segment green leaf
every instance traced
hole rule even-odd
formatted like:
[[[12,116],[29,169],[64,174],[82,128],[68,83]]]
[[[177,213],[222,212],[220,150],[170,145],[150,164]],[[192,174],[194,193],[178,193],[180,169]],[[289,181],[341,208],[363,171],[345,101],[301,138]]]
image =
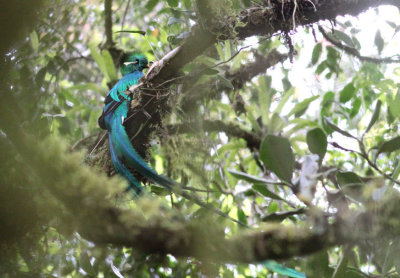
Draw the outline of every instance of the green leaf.
[[[241,222],[245,224],[247,224],[247,219],[246,215],[243,210],[238,208],[237,211],[237,219]]]
[[[270,182],[271,181],[266,180],[266,179],[255,176],[242,172],[231,169],[228,169],[228,172],[233,176],[238,179],[247,181],[248,182],[254,184],[258,184],[262,183],[262,184]]]
[[[365,133],[369,133],[368,132],[376,122],[377,121],[379,117],[382,104],[382,101],[380,100],[378,100],[375,107],[373,114],[366,130],[365,129]]]
[[[363,183],[361,179],[358,175],[353,172],[344,172],[338,171],[340,172],[337,172],[336,176],[338,183],[341,187],[364,184]]]
[[[363,182],[359,176],[353,172],[343,172],[339,171],[338,173],[337,171],[336,178],[338,183],[342,189],[343,193],[351,197],[360,202],[364,201],[363,187],[364,183]]]
[[[327,61],[324,61],[320,63],[317,67],[315,71],[315,73],[319,75],[319,74],[323,74],[321,73],[325,71],[324,70],[328,68],[328,64]]]
[[[39,38],[36,32],[37,31],[32,31],[30,34],[30,39],[33,50],[36,52],[38,51],[39,43]]]
[[[173,8],[177,7],[179,3],[179,1],[177,0],[167,0],[169,6]]]
[[[109,75],[110,80],[117,80],[117,75],[114,63],[112,58],[108,50],[103,50],[102,53],[102,55],[105,67],[107,71],[108,77]]]
[[[346,131],[343,130],[338,127],[325,117],[324,116],[325,124],[326,124],[335,131],[338,132],[347,137],[356,139],[355,137]]]
[[[103,57],[98,50],[96,45],[94,42],[90,42],[92,43],[89,43],[89,48],[92,56],[99,68],[102,73],[107,80],[107,81],[111,81],[110,77],[109,77],[108,73]]]
[[[260,111],[261,116],[263,125],[268,125],[269,121],[269,115],[271,100],[271,96],[272,92],[270,88],[271,82],[272,80],[270,76],[260,76],[258,79],[258,88],[257,88]]]
[[[314,48],[312,53],[311,64],[314,65],[317,63],[320,58],[322,51],[322,45],[321,43],[317,43]]]
[[[267,187],[267,185],[263,184],[256,184],[252,186],[253,190],[254,190],[262,194],[263,196],[268,197],[272,199],[278,200],[282,200],[282,198],[276,194],[270,191]]]
[[[285,181],[291,183],[292,174],[294,169],[294,158],[290,143],[287,138],[273,135],[267,135],[262,142],[260,148],[260,157],[266,166],[280,178]]]
[[[154,8],[159,2],[159,0],[149,0],[145,6],[145,7],[148,11],[152,11]]]
[[[224,52],[225,60],[226,60],[230,59],[232,55],[231,52],[231,45],[229,40],[226,40],[224,46],[225,46],[224,48]]]
[[[385,142],[380,146],[378,150],[378,154],[383,153],[390,153],[396,151],[400,149],[400,136],[399,136]]]
[[[360,98],[358,97],[356,97],[353,102],[352,104],[352,108],[350,114],[350,118],[354,118],[359,112],[360,108],[362,104],[362,102]]]
[[[308,107],[310,103],[319,98],[319,96],[315,96],[308,98],[299,103],[297,103],[293,109],[288,113],[287,117],[289,117],[294,114],[295,114],[296,117],[300,117],[303,113],[304,114]]]
[[[219,71],[215,69],[209,68],[206,69],[202,71],[201,72],[206,75],[215,75],[219,73]]]
[[[308,147],[311,152],[315,154],[318,154],[321,160],[322,160],[326,152],[327,148],[327,137],[323,130],[320,128],[316,128],[307,132],[306,140],[307,142]]]
[[[340,31],[335,29],[333,35],[338,39],[342,41],[347,45],[351,47],[355,47],[354,43],[350,36],[349,36],[343,32]]]
[[[166,188],[154,185],[151,185],[150,190],[155,194],[159,196],[166,196],[171,194],[171,192],[166,189]]]
[[[306,273],[309,278],[331,277],[333,272],[329,267],[329,255],[327,251],[322,251],[318,253],[310,256],[308,257],[306,268]]]
[[[96,274],[96,272],[90,262],[89,256],[88,256],[87,252],[82,252],[80,255],[79,260],[79,264],[80,268],[82,268],[87,274],[91,276],[95,276]]]
[[[233,90],[234,90],[234,87],[230,80],[229,80],[222,75],[220,74],[218,74],[217,77],[225,87],[230,89]]]
[[[304,208],[300,208],[300,209],[290,211],[282,212],[274,212],[267,215],[262,218],[262,221],[267,222],[265,221],[269,221],[280,222],[289,217],[293,217],[294,215],[303,214],[304,214],[306,210]],[[276,206],[276,202],[272,202],[275,204]]]
[[[341,103],[345,103],[351,99],[354,95],[356,91],[356,88],[355,88],[353,83],[352,82],[348,84],[339,92],[340,97],[339,99]]]
[[[378,29],[375,35],[375,37],[374,42],[376,47],[377,47],[379,54],[382,52],[384,45],[384,41],[381,34],[380,30]]]
[[[395,97],[396,98],[387,101],[389,108],[389,110],[392,116],[396,118],[400,118],[400,86],[399,88]]]
[[[295,87],[292,87],[284,93],[275,110],[274,109],[274,113],[279,114],[280,114],[284,106],[292,95],[293,95],[295,91]]]
[[[174,17],[170,17],[168,20],[167,24],[168,26],[179,23],[180,24],[184,22],[185,21],[179,18]]]
[[[282,118],[279,114],[273,113],[273,114],[269,122],[268,128],[269,128],[270,133],[275,133],[280,131],[288,124]]]

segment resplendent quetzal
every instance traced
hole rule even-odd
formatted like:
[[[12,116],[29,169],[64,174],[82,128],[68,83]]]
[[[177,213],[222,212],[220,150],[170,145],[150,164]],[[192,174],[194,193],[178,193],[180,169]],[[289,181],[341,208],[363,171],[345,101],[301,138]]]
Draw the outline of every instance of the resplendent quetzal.
[[[120,71],[123,76],[114,86],[109,92],[106,97],[104,103],[105,104],[102,115],[98,119],[99,126],[103,129],[108,130],[109,140],[109,145],[112,162],[117,173],[125,177],[130,182],[130,189],[134,190],[136,194],[140,194],[142,187],[141,183],[134,177],[125,164],[127,163],[140,173],[146,177],[150,177],[157,174],[142,158],[135,150],[132,146],[124,126],[124,121],[127,117],[129,107],[132,96],[128,90],[131,86],[137,84],[139,79],[143,76],[143,69],[148,67],[148,61],[146,57],[140,54],[131,52],[122,54],[119,62],[120,66]]]
[[[108,130],[109,140],[109,145],[112,162],[117,173],[124,176],[130,182],[130,187],[138,196],[142,190],[141,182],[135,178],[133,174],[128,169],[127,165],[136,170],[139,174],[171,191],[177,192],[175,189],[179,184],[165,176],[160,175],[152,168],[143,159],[132,146],[124,126],[124,121],[127,117],[129,107],[132,95],[128,90],[131,86],[137,84],[139,79],[143,76],[143,69],[148,68],[148,60],[144,55],[130,52],[123,54],[120,60],[120,70],[123,76],[114,86],[107,95],[105,99],[103,112],[98,121],[100,128]],[[305,278],[304,274],[283,266],[273,261],[266,261],[262,264],[274,272],[296,278]],[[244,224],[232,218],[213,207],[200,201],[197,197],[185,193],[180,190],[179,195],[191,200],[203,207],[210,209],[218,214],[238,223],[244,226]]]
[[[136,151],[133,147],[125,130],[124,122],[127,117],[129,106],[132,99],[132,95],[128,89],[133,85],[137,84],[139,79],[143,76],[143,69],[148,68],[148,60],[144,55],[137,53],[129,52],[123,54],[120,59],[120,70],[123,76],[114,86],[109,92],[106,97],[104,103],[105,104],[102,115],[98,119],[99,126],[104,129],[108,130],[109,140],[109,145],[112,162],[117,173],[125,177],[130,182],[130,189],[133,189],[138,196],[142,190],[141,182],[135,178],[133,174],[129,171],[128,166],[132,168],[145,178],[164,187],[170,191],[176,191],[175,188],[179,184],[165,176],[160,175],[152,168],[147,163]],[[198,199],[183,192],[179,192],[180,195],[191,200],[204,207],[210,207],[203,203]]]
[[[142,71],[149,66],[146,56],[136,53],[130,52],[122,55],[120,62],[120,70],[123,76],[114,86],[107,95],[105,99],[103,112],[98,121],[100,128],[108,130],[109,140],[109,145],[112,162],[117,173],[125,177],[130,182],[130,189],[133,189],[138,197],[142,190],[141,182],[135,178],[128,168],[130,167],[149,180],[162,186],[168,190],[192,201],[202,207],[212,211],[243,226],[248,226],[231,217],[212,206],[203,202],[193,194],[189,194],[183,191],[180,184],[163,175],[159,175],[154,169],[149,166],[133,147],[126,132],[124,125],[124,121],[127,117],[129,107],[132,95],[128,90],[131,86],[137,84],[139,79],[144,75]]]

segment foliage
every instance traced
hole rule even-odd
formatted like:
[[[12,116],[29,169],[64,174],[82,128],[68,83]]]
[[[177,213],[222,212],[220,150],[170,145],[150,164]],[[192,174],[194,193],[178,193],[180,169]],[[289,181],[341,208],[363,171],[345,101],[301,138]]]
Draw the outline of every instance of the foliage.
[[[296,32],[283,31],[292,36],[293,44],[281,33],[270,38],[252,37],[246,40],[219,40],[192,62],[184,66],[168,90],[168,111],[149,151],[150,162],[156,170],[182,183],[189,192],[194,192],[216,208],[249,226],[267,229],[270,222],[304,226],[315,208],[331,222],[336,213],[363,211],[382,203],[383,196],[399,189],[400,162],[399,158],[400,68],[396,63],[373,63],[332,44],[330,40],[377,59],[397,54],[400,21],[381,19],[388,9],[381,8],[365,13],[380,24],[365,36],[365,28],[356,17],[337,18],[334,30],[327,22],[322,23],[324,30],[331,30],[325,37],[311,26],[297,27]],[[134,227],[139,219],[150,228],[155,222],[177,231],[183,221],[208,219],[210,213],[182,198],[168,193],[154,185],[148,187],[158,199],[134,200],[122,190],[123,183],[119,178],[107,179],[102,173],[110,169],[109,158],[99,151],[104,148],[97,122],[108,89],[118,77],[114,55],[115,49],[138,50],[152,60],[158,60],[185,40],[198,19],[193,0],[112,1],[114,48],[106,46],[103,1],[94,0],[46,1],[30,31],[4,55],[2,83],[3,107],[0,122],[0,170],[0,230],[0,275],[7,277],[42,275],[56,277],[277,277],[259,264],[227,264],[191,257],[142,253],[134,248],[122,247],[118,243],[107,245],[95,242],[102,230],[94,231],[94,227],[111,230],[110,226],[96,225],[93,215],[104,209],[121,209],[122,219]],[[385,238],[376,238],[326,249],[309,256],[291,258],[283,264],[307,273],[308,277],[400,277],[398,235]],[[273,51],[290,52],[293,46],[296,51],[293,63],[286,61],[251,77],[248,65],[257,64],[257,56],[266,56]],[[215,14],[228,17],[254,5],[264,5],[266,1],[227,0],[215,5]],[[229,221],[218,221],[214,228],[201,224],[197,236],[217,235],[220,229],[228,238],[246,230]],[[229,77],[238,72],[244,78],[243,87]],[[316,165],[308,162],[312,154],[319,156]],[[77,149],[86,151],[85,157],[74,154]],[[251,147],[249,133],[259,145]],[[115,237],[126,235],[120,231],[115,231]],[[166,224],[165,219],[180,220]],[[89,170],[84,161],[94,166]]]

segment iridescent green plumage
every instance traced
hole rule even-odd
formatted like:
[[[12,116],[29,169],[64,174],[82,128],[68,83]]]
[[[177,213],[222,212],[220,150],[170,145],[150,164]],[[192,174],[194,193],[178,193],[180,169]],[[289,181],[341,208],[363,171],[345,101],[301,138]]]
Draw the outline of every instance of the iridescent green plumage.
[[[124,122],[127,117],[131,95],[128,89],[133,85],[137,84],[139,79],[143,76],[143,69],[147,67],[147,60],[145,56],[135,53],[127,53],[122,56],[120,63],[120,70],[123,76],[115,85],[106,96],[104,109],[102,114],[99,118],[99,126],[109,131],[109,143],[111,158],[117,173],[122,175],[130,182],[130,187],[138,197],[142,189],[142,185],[134,176],[130,171],[128,167],[132,168],[147,179],[175,192],[174,188],[181,186],[167,177],[160,175],[145,162],[132,146],[124,126]],[[283,266],[273,261],[265,261],[263,265],[274,272],[296,278],[306,278],[304,274]],[[180,195],[193,201],[201,206],[211,210],[224,217],[243,225],[244,224],[232,218],[218,210],[200,201],[197,197],[185,193],[179,190]]]

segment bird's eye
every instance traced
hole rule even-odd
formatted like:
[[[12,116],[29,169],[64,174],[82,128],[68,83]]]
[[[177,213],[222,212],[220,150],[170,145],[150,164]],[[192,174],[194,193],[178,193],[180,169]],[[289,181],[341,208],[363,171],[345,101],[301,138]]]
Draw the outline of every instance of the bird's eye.
[[[139,59],[136,59],[137,60],[133,63],[138,64],[139,64]]]

